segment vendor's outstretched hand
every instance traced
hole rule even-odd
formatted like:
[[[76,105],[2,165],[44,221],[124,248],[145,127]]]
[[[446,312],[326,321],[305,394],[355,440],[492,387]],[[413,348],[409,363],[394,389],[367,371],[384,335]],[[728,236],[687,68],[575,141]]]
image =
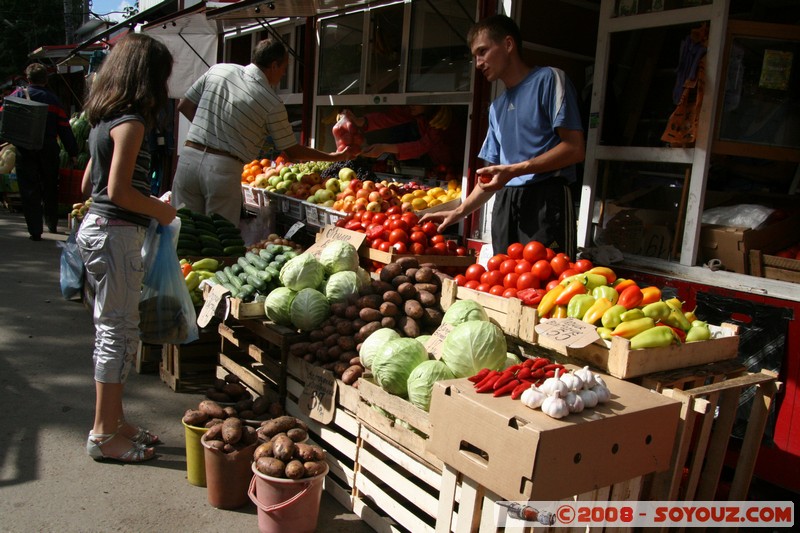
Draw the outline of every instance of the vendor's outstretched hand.
[[[447,211],[442,211],[434,213],[428,213],[422,216],[419,220],[420,225],[426,222],[432,222],[437,224],[437,229],[441,234],[449,226],[458,222],[461,217],[455,210],[451,210]]]

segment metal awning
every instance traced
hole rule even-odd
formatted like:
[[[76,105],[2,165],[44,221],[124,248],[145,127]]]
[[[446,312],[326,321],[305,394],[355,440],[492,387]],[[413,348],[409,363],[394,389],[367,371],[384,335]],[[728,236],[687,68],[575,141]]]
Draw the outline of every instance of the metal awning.
[[[63,61],[68,61],[75,55],[97,42],[106,40],[122,30],[134,28],[137,24],[141,24],[161,18],[176,11],[178,6],[178,0],[163,0],[163,1],[120,22],[87,39],[74,48],[71,54]]]
[[[234,4],[208,11],[207,18],[215,20],[231,21],[238,20],[243,21],[250,20],[254,21],[268,18],[308,17],[332,13],[347,8],[367,4],[375,0],[244,0]]]

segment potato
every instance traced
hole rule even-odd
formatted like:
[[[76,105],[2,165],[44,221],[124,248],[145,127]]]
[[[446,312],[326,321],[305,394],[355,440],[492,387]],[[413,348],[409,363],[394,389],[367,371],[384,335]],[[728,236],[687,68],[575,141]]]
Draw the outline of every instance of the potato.
[[[404,307],[404,311],[407,316],[416,320],[421,319],[424,314],[423,308],[419,301],[411,299],[405,302]]]
[[[434,276],[434,270],[428,267],[421,267],[415,271],[414,279],[418,283],[430,283]]]
[[[295,443],[287,435],[279,435],[272,439],[273,451],[273,456],[283,461],[288,461],[292,459],[295,449]]]
[[[373,321],[375,322],[370,322],[363,326],[358,332],[355,337],[356,342],[362,342],[370,336],[374,332],[381,328],[381,321]]]
[[[398,321],[398,326],[405,336],[411,338],[415,338],[421,335],[421,331],[419,325],[413,318],[406,316],[402,316]]]
[[[403,273],[403,268],[397,263],[389,263],[382,268],[379,275],[379,280],[386,282],[390,282],[396,277]]]
[[[308,432],[301,428],[292,428],[287,432],[287,436],[295,443],[300,443],[304,441],[308,438]]]
[[[308,347],[310,343],[306,341],[302,342],[298,342],[291,345],[290,344],[289,351],[290,354],[296,356],[301,356],[308,351]]]
[[[391,282],[394,288],[398,288],[401,284],[408,283],[412,282],[412,279],[405,275],[399,275],[401,276],[396,276]]]
[[[224,386],[222,391],[233,399],[234,398],[238,399],[244,396],[247,392],[246,388],[240,383],[229,383]]]
[[[405,272],[404,274],[412,280],[414,280],[416,276],[416,274],[419,269],[417,268],[408,268]]]
[[[347,369],[349,366],[348,364],[340,361],[336,361],[334,365],[332,370],[336,376],[336,377],[340,378]]]
[[[225,418],[225,413],[222,407],[216,401],[210,400],[204,400],[199,403],[198,409],[204,412],[211,418]]]
[[[394,329],[396,326],[396,317],[386,316],[381,321],[381,326],[384,328]]]
[[[325,337],[326,337],[334,333],[335,333],[335,326],[334,326],[329,322],[327,321],[322,324],[326,324],[325,325],[321,327],[323,333]]]
[[[439,286],[432,283],[417,283],[413,285],[417,291],[417,292],[423,290],[435,294],[439,293]]]
[[[361,365],[360,357],[357,355],[356,355],[348,361],[348,362],[350,366],[357,365]]]
[[[358,312],[359,314],[360,309],[357,305],[353,304],[347,306],[345,313],[345,318],[350,321],[351,321],[358,317]]]
[[[285,474],[287,478],[292,479],[299,479],[305,476],[305,471],[304,464],[300,461],[295,459],[290,461],[285,468]]]
[[[410,268],[419,268],[420,266],[419,262],[417,258],[413,256],[400,257],[396,262],[402,268],[404,272]]]
[[[285,433],[289,430],[297,426],[297,419],[291,416],[285,415],[267,421],[261,424],[261,432],[268,437],[272,437],[280,433]]]
[[[384,301],[381,305],[379,309],[380,314],[384,317],[396,317],[399,313],[399,309],[398,305],[392,302],[388,301]]]
[[[227,382],[224,379],[220,378],[215,378],[213,382],[213,389],[220,392]]]
[[[252,407],[252,411],[256,414],[254,415],[259,415],[264,414],[268,410],[270,402],[264,396],[258,396],[253,402]]]
[[[224,441],[229,444],[236,444],[242,438],[242,423],[241,419],[234,417],[230,417],[225,420],[222,425],[222,436]]]
[[[352,351],[355,349],[356,343],[353,336],[340,336],[337,342],[338,346],[343,351]]]
[[[222,419],[216,418],[212,418],[214,419],[209,419],[204,425],[204,427],[209,428],[210,428],[216,425],[220,425],[222,424],[224,420]]]
[[[235,410],[239,413],[246,411],[251,411],[254,401],[251,396],[250,398],[246,398],[238,401],[234,406]]]
[[[347,306],[346,302],[336,302],[330,305],[330,310],[333,315],[340,317],[344,317]]]
[[[342,376],[342,380],[346,385],[351,385],[360,378],[364,370],[363,366],[359,365],[351,365],[343,372]]]
[[[254,451],[253,458],[254,461],[258,461],[259,458],[264,457],[272,457],[272,446],[271,442],[265,442],[256,447]]]
[[[356,331],[353,326],[352,322],[348,320],[343,320],[336,323],[337,333],[343,336],[352,336]]]
[[[222,440],[222,423],[218,423],[208,428],[204,436],[208,440]]]
[[[377,294],[373,294],[369,295],[365,295],[359,298],[356,305],[361,309],[367,308],[378,309],[382,301],[382,297]]]
[[[257,415],[251,410],[243,410],[238,412],[238,417],[244,420],[251,420],[255,419]]]
[[[189,409],[185,413],[182,419],[185,424],[192,426],[200,426],[206,422],[209,419],[208,414],[202,411],[198,410]]]
[[[385,302],[389,302],[393,304],[398,307],[403,306],[403,299],[401,295],[397,291],[393,289],[384,293],[382,297]]]
[[[394,290],[394,286],[389,282],[378,280],[373,279],[370,284],[372,288],[374,294],[381,295],[390,290]]]
[[[326,466],[323,462],[310,461],[304,463],[305,477],[314,477],[320,475],[325,472]]]
[[[407,282],[402,284],[397,287],[397,291],[405,301],[415,299],[417,295],[417,289],[411,282]]]
[[[359,313],[359,317],[366,322],[380,321],[384,317],[379,309],[380,305],[378,309],[366,307],[361,309]]]
[[[206,439],[205,443],[208,448],[218,450],[224,452],[226,444],[223,441],[219,440],[210,440]]]
[[[430,328],[435,328],[439,326],[442,322],[444,314],[441,310],[434,307],[428,307],[424,309],[424,315],[422,321],[424,325]]]
[[[278,478],[285,478],[285,463],[282,461],[273,457],[263,456],[256,461],[256,467],[258,471],[265,475]]]
[[[228,383],[240,383],[241,381],[239,377],[234,374],[233,374],[228,373],[224,378],[224,380]]]
[[[432,307],[438,305],[438,298],[432,293],[426,290],[418,290],[418,300],[423,307]]]
[[[214,390],[206,391],[206,397],[211,401],[215,402],[228,403],[231,401],[231,397],[228,395],[226,393]]]
[[[248,446],[257,442],[258,440],[258,436],[255,428],[245,423],[242,428],[242,436],[239,444],[244,446]]]
[[[225,406],[223,409],[225,414],[225,418],[233,417],[237,417],[238,413],[234,406]]]

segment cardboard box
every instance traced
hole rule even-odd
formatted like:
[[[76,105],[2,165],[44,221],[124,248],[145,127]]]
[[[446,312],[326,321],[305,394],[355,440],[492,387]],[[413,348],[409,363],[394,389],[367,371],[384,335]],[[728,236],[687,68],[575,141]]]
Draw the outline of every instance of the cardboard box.
[[[705,224],[701,226],[699,253],[699,261],[704,264],[713,259],[717,259],[722,263],[722,267],[726,270],[749,275],[749,250],[778,249],[795,243],[798,239],[798,225],[800,225],[800,212],[790,215],[784,219],[760,229],[753,229]]]
[[[540,410],[532,410],[517,400],[478,393],[466,378],[434,383],[430,412],[432,430],[427,449],[454,469],[504,499],[515,501],[562,499],[666,469],[670,466],[675,434],[680,416],[680,402],[631,383],[603,376],[611,392],[611,401],[561,419],[551,418]]]

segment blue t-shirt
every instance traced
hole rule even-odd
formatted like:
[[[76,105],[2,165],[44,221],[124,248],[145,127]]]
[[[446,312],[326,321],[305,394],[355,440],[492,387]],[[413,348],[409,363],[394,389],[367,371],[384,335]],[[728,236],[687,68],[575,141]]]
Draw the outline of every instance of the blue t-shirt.
[[[550,67],[538,67],[533,69],[525,79],[517,85],[508,89],[491,104],[489,116],[489,128],[478,157],[492,164],[511,164],[528,160],[549,150],[560,142],[555,128],[582,130],[582,123],[575,89],[563,71]],[[573,165],[553,172],[519,176],[509,181],[507,186],[521,186],[556,175],[563,176],[569,181],[575,181],[575,167]]]

